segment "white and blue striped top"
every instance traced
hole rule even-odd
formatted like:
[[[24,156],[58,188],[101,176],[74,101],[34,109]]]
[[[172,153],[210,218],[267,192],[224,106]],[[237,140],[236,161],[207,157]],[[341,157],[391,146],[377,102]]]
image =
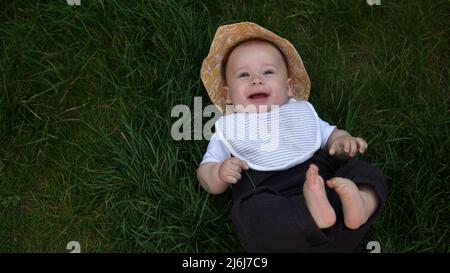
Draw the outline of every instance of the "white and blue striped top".
[[[284,170],[299,164],[307,160],[322,146],[324,138],[323,133],[323,123],[326,123],[326,141],[334,128],[327,123],[320,120],[312,105],[306,101],[297,101],[291,99],[288,103],[264,113],[236,113],[224,116],[218,119],[215,124],[216,131],[215,138],[220,141],[227,151],[234,156],[246,161],[250,168],[263,171],[278,170]],[[208,146],[209,157],[205,154],[202,163],[217,161],[211,158],[216,157],[217,151],[210,151],[210,146]],[[219,158],[224,160],[224,156],[219,154]]]

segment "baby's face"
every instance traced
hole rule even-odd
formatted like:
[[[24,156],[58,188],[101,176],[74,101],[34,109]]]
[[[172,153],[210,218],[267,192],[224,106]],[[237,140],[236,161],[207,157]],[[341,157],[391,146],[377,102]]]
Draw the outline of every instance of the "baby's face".
[[[287,66],[281,53],[274,45],[263,41],[256,40],[243,43],[235,48],[229,56],[226,67],[226,85],[225,90],[227,97],[227,103],[245,106],[254,105],[258,112],[269,110],[271,105],[282,105],[288,102],[289,98],[293,96],[293,88],[292,81],[288,76]]]

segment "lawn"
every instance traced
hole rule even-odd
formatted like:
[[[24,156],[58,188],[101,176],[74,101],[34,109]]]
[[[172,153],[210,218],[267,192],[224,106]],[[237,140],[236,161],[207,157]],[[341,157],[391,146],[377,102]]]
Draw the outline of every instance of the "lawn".
[[[201,62],[206,56],[216,28],[223,24],[244,21],[253,21],[290,40],[298,49],[311,79],[312,86],[310,98],[321,118],[367,140],[370,146],[362,158],[380,168],[389,178],[390,195],[382,215],[367,235],[359,250],[366,253],[365,243],[378,240],[382,252],[450,252],[450,192],[449,39],[448,16],[450,9],[447,1],[381,0],[379,5],[369,6],[365,0],[293,1],[203,1],[118,1],[81,1],[81,5],[69,5],[64,1],[38,1],[12,0],[0,2],[0,214],[0,252],[65,252],[68,241],[79,241],[82,252],[242,252],[230,219],[231,195],[229,191],[219,196],[209,195],[200,187],[195,174],[207,146],[208,140],[173,140],[171,133],[172,124],[179,118],[170,116],[174,105],[185,105],[194,110],[194,97],[202,97],[203,107],[211,103],[199,77]]]

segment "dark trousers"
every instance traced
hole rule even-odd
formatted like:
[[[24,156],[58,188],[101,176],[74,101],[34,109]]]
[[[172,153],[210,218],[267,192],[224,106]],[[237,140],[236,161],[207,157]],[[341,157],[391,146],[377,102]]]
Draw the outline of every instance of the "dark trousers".
[[[250,169],[242,172],[242,179],[232,186],[233,197],[232,220],[242,245],[247,252],[353,252],[358,246],[372,223],[380,213],[387,197],[387,178],[382,172],[365,161],[359,160],[344,161],[335,159],[330,156],[323,150],[318,150],[310,160],[284,171],[258,171]],[[366,184],[372,186],[379,200],[379,205],[375,212],[364,225],[355,230],[348,229],[344,224],[340,200],[335,190],[325,186],[327,195],[331,205],[335,210],[337,219],[335,225],[326,229],[319,229],[307,208],[303,194],[303,184],[306,178],[306,172],[311,162],[319,166],[319,173],[325,180],[335,177],[341,177],[349,179],[358,185]]]

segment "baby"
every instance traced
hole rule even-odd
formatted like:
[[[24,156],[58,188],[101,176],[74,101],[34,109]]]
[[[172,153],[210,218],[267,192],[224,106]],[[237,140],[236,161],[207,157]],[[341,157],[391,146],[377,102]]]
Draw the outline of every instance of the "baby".
[[[234,198],[232,218],[243,246],[248,251],[262,252],[271,251],[305,251],[309,252],[324,251],[354,251],[367,229],[368,221],[380,208],[386,197],[386,179],[380,171],[363,161],[346,161],[367,150],[367,142],[329,124],[320,119],[311,104],[301,99],[307,97],[309,90],[309,79],[298,54],[290,43],[271,32],[253,23],[239,23],[218,28],[209,55],[215,57],[216,65],[211,65],[206,58],[202,68],[202,78],[213,102],[224,109],[223,101],[229,105],[233,105],[236,113],[228,113],[216,123],[216,132],[212,137],[206,153],[197,171],[197,176],[203,188],[211,194],[222,194],[231,184]],[[254,108],[256,112],[251,114],[257,118],[275,108],[279,112],[280,128],[280,139],[278,152],[269,153],[253,142],[233,141],[228,138],[224,124],[229,124],[230,118],[246,118],[242,113]],[[220,76],[219,85],[214,81],[215,87],[210,84],[214,73]],[[222,58],[213,50],[215,45],[223,54]]]

